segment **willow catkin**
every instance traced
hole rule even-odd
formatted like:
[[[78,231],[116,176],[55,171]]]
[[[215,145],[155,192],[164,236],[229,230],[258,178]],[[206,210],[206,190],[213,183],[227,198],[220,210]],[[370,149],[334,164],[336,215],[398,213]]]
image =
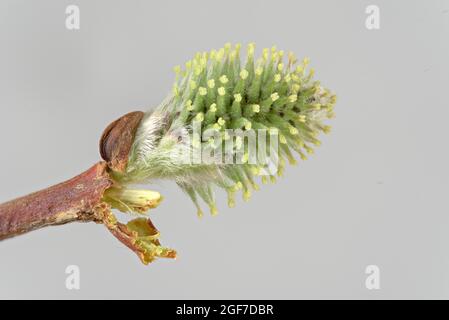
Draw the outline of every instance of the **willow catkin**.
[[[178,66],[174,68],[176,79],[171,93],[163,103],[154,110],[148,113],[137,131],[126,171],[118,180],[123,184],[147,182],[156,179],[173,179],[193,201],[200,216],[202,211],[199,199],[203,200],[214,215],[217,211],[213,189],[217,187],[227,190],[229,206],[235,206],[234,194],[242,189],[244,200],[249,199],[252,190],[257,189],[256,178],[261,175],[262,182],[275,181],[275,174],[282,175],[286,162],[296,164],[295,153],[306,160],[306,153],[313,153],[313,147],[320,144],[318,137],[320,132],[328,133],[331,128],[323,123],[328,118],[332,118],[336,96],[313,79],[314,71],[308,67],[309,59],[305,58],[299,64],[292,52],[285,57],[284,51],[275,48],[263,49],[261,57],[256,59],[254,43],[247,45],[246,61],[241,61],[239,45],[226,44],[222,49],[198,53],[182,67]],[[267,134],[263,139],[256,137],[256,161],[249,148],[248,137],[252,131],[265,130]],[[196,149],[209,152],[222,152],[221,161],[208,162],[203,159],[202,154],[192,157]],[[274,150],[266,145],[275,138],[280,146]],[[236,131],[240,132],[244,137],[231,135]],[[277,170],[266,170],[274,164]],[[206,138],[201,134],[212,131]],[[230,148],[223,146],[233,141]]]

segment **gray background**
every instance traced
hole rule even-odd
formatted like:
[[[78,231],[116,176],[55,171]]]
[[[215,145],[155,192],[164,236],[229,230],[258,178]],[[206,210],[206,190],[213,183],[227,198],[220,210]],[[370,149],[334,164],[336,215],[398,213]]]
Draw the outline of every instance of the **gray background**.
[[[146,267],[102,226],[93,224],[75,224],[45,229],[0,243],[0,298],[445,298],[449,298],[448,135],[449,1],[159,1],[2,1],[0,5],[0,202],[28,193],[74,176],[98,160],[97,142],[104,126],[127,111],[152,108],[169,93],[173,77],[172,67],[185,61],[197,51],[218,48],[228,41],[246,43],[254,40],[259,48],[274,45],[311,58],[318,79],[338,94],[337,118],[332,121],[333,131],[311,159],[287,170],[287,175],[275,185],[264,186],[248,203],[239,202],[235,209],[227,209],[224,194],[219,195],[221,215],[197,220],[192,203],[170,182],[150,186],[165,195],[165,201],[153,214],[164,244],[176,248],[180,254],[178,261],[162,260]],[[76,3],[81,9],[81,31],[68,31],[65,27],[65,6]],[[72,263],[81,268],[81,291],[68,291],[65,287],[65,267]],[[381,9],[381,30],[370,31],[365,28],[365,7],[376,3]],[[365,266],[377,264],[381,271],[381,289],[370,291],[365,288]]]

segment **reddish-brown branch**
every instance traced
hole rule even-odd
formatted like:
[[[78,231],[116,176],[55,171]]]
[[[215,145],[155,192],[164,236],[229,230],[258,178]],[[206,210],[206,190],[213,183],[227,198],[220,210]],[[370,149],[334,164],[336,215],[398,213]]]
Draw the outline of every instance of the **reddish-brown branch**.
[[[74,221],[91,221],[98,220],[103,206],[101,199],[105,190],[112,185],[112,181],[109,177],[106,162],[100,162],[95,165],[83,173],[69,180],[40,191],[31,194],[5,203],[0,205],[0,240],[21,234],[50,225],[56,225],[63,224]]]
[[[85,172],[65,182],[0,205],[0,240],[28,232],[45,226],[62,224],[74,221],[90,221],[100,219],[97,211],[101,211],[106,204],[102,202],[102,197],[105,190],[114,183],[109,174],[109,170],[123,171],[127,164],[128,154],[133,142],[135,133],[144,113],[139,111],[135,111],[127,114],[114,121],[105,129],[100,141],[100,153],[104,161],[98,163]]]
[[[105,130],[100,141],[100,153],[104,161],[99,162],[83,173],[67,181],[45,189],[0,205],[0,240],[16,236],[47,226],[63,224],[76,221],[83,222],[93,221],[104,224],[114,236],[137,254],[146,265],[157,257],[176,258],[176,251],[161,246],[158,239],[159,233],[149,219],[143,218],[134,219],[125,225],[117,221],[111,210],[111,206],[103,196],[106,190],[112,186],[118,187],[112,177],[111,172],[123,172],[127,165],[129,152],[133,144],[135,132],[145,113],[139,111],[126,114],[109,125]]]

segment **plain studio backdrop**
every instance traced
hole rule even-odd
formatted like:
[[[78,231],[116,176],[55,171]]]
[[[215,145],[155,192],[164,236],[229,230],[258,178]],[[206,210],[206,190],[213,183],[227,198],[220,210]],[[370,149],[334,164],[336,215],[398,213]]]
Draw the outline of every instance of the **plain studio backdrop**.
[[[449,80],[449,1],[196,1],[2,1],[0,5],[0,203],[72,177],[99,160],[98,141],[104,126],[122,114],[135,110],[150,110],[168,94],[174,77],[173,66],[189,60],[196,52],[220,47],[227,42],[256,43],[258,50],[275,45],[300,57],[308,56],[319,80],[337,93],[336,118],[328,122],[334,128],[309,160],[287,168],[285,176],[274,185],[263,186],[248,203],[239,200],[234,210],[226,207],[225,193],[218,194],[219,216],[199,219],[191,202],[173,183],[163,182],[148,186],[163,193],[164,201],[151,215],[162,234],[162,243],[179,250],[178,260],[159,260],[148,266],[142,265],[136,256],[115,239],[103,226],[90,223],[47,228],[0,243],[0,298],[381,298],[449,298],[449,171],[448,128],[449,110],[447,93]],[[67,5],[77,5],[80,10],[80,30],[68,30],[65,25]],[[80,290],[66,289],[66,267],[74,264],[80,269]],[[377,5],[380,11],[380,29],[368,30],[365,25],[368,5]],[[366,267],[376,265],[380,272],[380,290],[367,290]]]

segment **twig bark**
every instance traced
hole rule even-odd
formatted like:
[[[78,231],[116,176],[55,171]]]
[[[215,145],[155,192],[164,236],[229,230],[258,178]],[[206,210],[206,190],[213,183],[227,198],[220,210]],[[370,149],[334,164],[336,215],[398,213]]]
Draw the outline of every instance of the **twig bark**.
[[[71,222],[94,222],[104,224],[113,235],[137,254],[143,263],[147,264],[157,257],[176,258],[176,251],[161,246],[158,239],[159,233],[148,217],[135,219],[125,224],[118,222],[111,210],[111,206],[104,194],[110,188],[123,188],[114,181],[113,173],[121,173],[126,169],[129,152],[133,143],[135,132],[145,113],[138,111],[126,114],[109,125],[104,131],[100,141],[100,153],[104,161],[100,162],[81,174],[69,180],[45,189],[0,205],[0,240],[23,234],[44,227],[65,224]],[[148,208],[153,207],[153,202],[147,201]]]
[[[5,203],[0,205],[0,240],[18,235],[50,225],[58,225],[76,221],[99,221],[101,217],[100,211],[104,210],[105,205],[101,201],[104,191],[114,183],[109,177],[106,162],[100,162],[95,165],[83,173],[69,180],[40,191],[31,194]]]

